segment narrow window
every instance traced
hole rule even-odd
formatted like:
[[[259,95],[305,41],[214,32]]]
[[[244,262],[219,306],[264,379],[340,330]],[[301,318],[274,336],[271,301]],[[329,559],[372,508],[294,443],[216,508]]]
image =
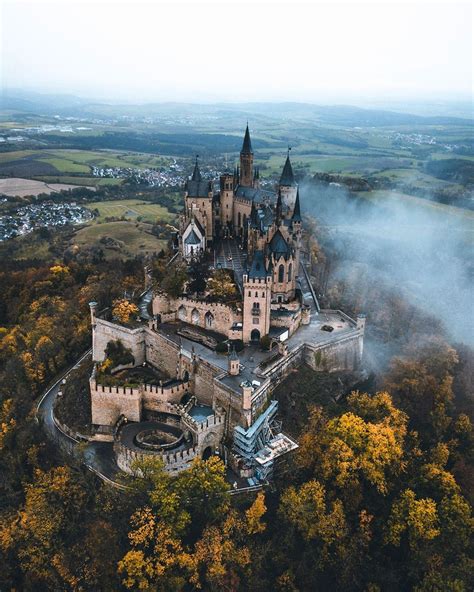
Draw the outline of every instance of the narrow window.
[[[281,263],[278,269],[278,282],[281,283],[284,281],[284,265],[282,264]]]

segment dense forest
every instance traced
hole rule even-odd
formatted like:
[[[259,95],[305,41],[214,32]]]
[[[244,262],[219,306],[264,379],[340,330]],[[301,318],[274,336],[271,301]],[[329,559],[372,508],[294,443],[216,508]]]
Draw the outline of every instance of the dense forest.
[[[328,297],[337,305],[352,301],[353,310],[365,309],[380,343],[398,344],[372,393],[354,392],[336,401],[321,402],[310,380],[300,386],[305,405],[296,434],[301,447],[278,468],[272,485],[256,495],[229,496],[223,463],[217,458],[199,462],[173,479],[155,461],[141,467],[145,479],[129,479],[125,492],[109,487],[73,459],[64,457],[46,438],[35,418],[36,403],[44,389],[90,346],[88,302],[95,299],[103,308],[128,290],[141,289],[144,263],[139,259],[111,264],[59,260],[53,263],[3,261],[0,276],[0,530],[0,590],[134,590],[157,591],[201,590],[360,591],[466,592],[474,588],[472,550],[473,456],[474,434],[469,414],[472,410],[472,351],[464,345],[453,346],[442,338],[442,328],[378,285],[376,292],[338,281],[328,285]],[[411,330],[395,336],[395,319],[403,316]],[[320,264],[332,255],[317,251]],[[356,293],[363,294],[365,301],[354,301]]]

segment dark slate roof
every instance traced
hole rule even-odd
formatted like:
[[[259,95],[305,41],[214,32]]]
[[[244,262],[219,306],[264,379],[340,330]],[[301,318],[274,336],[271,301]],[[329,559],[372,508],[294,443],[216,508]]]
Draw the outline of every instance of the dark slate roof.
[[[267,274],[265,266],[265,263],[263,251],[259,250],[254,252],[254,254],[249,272],[249,278],[252,279],[265,278]]]
[[[280,181],[280,186],[296,186],[296,182],[294,176],[290,159],[288,154],[281,176]]]
[[[200,232],[201,236],[205,237],[205,233],[204,229],[199,221],[195,216],[193,219],[195,225],[198,229]]]
[[[247,124],[243,143],[241,151],[241,154],[253,154],[250,137],[249,129]]]
[[[237,188],[235,193],[237,197],[245,199],[248,201],[254,201],[258,203],[262,203],[263,201],[268,200],[272,202],[276,202],[276,194],[272,191],[257,188],[240,186],[240,184]]]
[[[186,183],[185,189],[190,197],[208,197],[209,192],[212,192],[212,183],[208,181],[204,180],[200,180],[188,179]]]
[[[299,188],[297,191],[295,203],[292,217],[292,221],[296,222],[300,222],[302,221],[300,209]]]
[[[212,191],[212,183],[208,181],[204,180],[201,174],[198,163],[198,157],[196,157],[195,165],[193,171],[192,177],[186,181],[185,185],[185,189],[190,197],[208,197],[208,193]]]
[[[187,236],[185,240],[185,244],[190,245],[197,245],[201,243],[201,241],[197,235],[194,229],[192,229],[188,236]]]
[[[279,230],[277,230],[271,240],[269,244],[270,249],[277,259],[282,256],[287,257],[290,253],[290,248],[288,244]]]
[[[196,157],[195,165],[191,179],[193,181],[200,181],[202,180],[202,176],[198,165],[198,158]]]

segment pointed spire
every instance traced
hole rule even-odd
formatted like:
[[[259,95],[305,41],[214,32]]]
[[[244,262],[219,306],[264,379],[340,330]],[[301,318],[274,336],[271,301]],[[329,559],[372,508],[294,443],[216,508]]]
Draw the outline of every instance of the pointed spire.
[[[243,144],[241,150],[241,154],[253,154],[252,146],[251,143],[248,122],[247,123]]]
[[[250,217],[250,222],[252,227],[257,228],[258,228],[259,223],[259,219],[257,209],[253,200],[252,203]]]
[[[300,222],[302,221],[300,209],[300,208],[299,187],[297,190],[296,198],[294,206],[293,214],[292,215],[292,222]]]
[[[281,191],[279,188],[276,209],[276,225],[280,227],[282,220],[282,198]]]
[[[192,176],[192,180],[195,181],[201,181],[202,179],[202,175],[201,175],[199,167],[198,162],[199,155],[196,155],[195,165],[194,168]]]
[[[281,175],[280,182],[280,186],[292,186],[296,185],[294,174],[293,172],[289,154],[290,148],[288,148],[288,152],[285,164]]]

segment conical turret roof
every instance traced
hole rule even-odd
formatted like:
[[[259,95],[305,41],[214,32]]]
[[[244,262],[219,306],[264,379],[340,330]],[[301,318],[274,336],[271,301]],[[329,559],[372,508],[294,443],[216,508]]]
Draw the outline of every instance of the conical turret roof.
[[[302,221],[300,207],[299,189],[298,187],[297,191],[295,203],[293,212],[292,217],[292,221],[295,222],[300,222]]]
[[[288,154],[281,176],[280,181],[280,186],[295,186],[296,183],[291,163],[290,158]]]
[[[247,124],[243,143],[241,151],[241,154],[253,154],[253,153],[250,136],[248,124]]]
[[[201,175],[198,163],[198,156],[196,156],[195,164],[191,180],[196,181],[201,181],[202,179],[202,175]]]

